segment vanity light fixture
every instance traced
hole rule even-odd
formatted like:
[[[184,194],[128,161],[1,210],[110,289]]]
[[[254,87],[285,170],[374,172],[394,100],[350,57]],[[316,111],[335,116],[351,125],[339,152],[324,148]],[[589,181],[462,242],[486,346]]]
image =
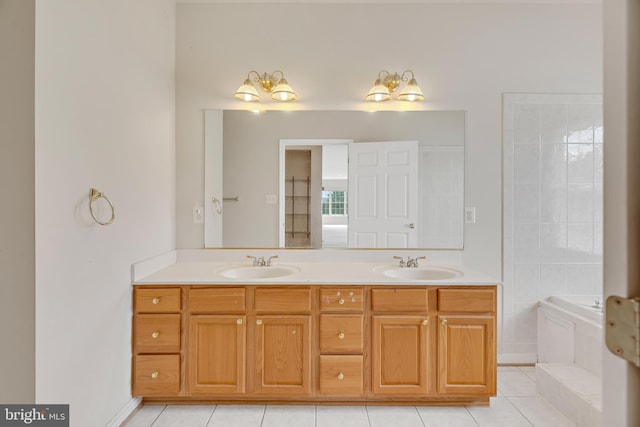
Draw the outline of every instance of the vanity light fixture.
[[[366,97],[366,101],[376,101],[374,102],[386,101],[392,98],[391,94],[396,91],[402,82],[408,82],[398,96],[398,99],[404,101],[420,101],[424,99],[421,88],[419,87],[412,70],[406,70],[399,74],[395,72],[392,74],[385,70],[379,72],[378,77]]]
[[[252,81],[260,84],[261,89],[270,94],[272,99],[278,101],[293,101],[297,99],[296,94],[286,80],[282,71],[276,70],[271,73],[263,73],[261,76],[258,72],[251,70],[241,87],[235,92],[234,97],[249,102],[259,102],[261,99]]]

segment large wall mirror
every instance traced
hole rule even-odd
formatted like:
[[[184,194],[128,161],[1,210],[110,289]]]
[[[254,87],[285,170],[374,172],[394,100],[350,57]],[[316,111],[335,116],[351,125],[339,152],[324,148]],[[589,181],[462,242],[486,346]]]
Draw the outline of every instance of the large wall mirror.
[[[358,111],[275,111],[253,112],[237,110],[206,110],[205,115],[205,247],[244,248],[385,248],[463,249],[465,111],[362,112]]]

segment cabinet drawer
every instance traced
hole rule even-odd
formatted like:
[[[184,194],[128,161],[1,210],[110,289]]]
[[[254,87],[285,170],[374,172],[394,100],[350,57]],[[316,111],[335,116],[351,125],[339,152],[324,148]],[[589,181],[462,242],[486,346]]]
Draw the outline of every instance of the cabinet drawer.
[[[255,291],[255,310],[259,313],[309,313],[311,310],[311,290],[308,288],[295,288],[257,288]]]
[[[359,355],[320,355],[319,380],[320,394],[327,394],[335,396],[363,396],[363,356]]]
[[[363,300],[363,289],[359,288],[320,288],[320,311],[335,311],[344,312],[349,311],[362,312],[364,307]]]
[[[180,311],[181,305],[179,288],[156,288],[136,287],[134,290],[134,306],[136,312],[159,313],[175,312]]]
[[[410,312],[426,312],[428,309],[428,294],[427,289],[372,289],[371,293],[372,299],[372,310],[375,312],[393,312],[397,313]]]
[[[340,315],[322,314],[320,317],[320,349],[321,353],[350,353],[361,354],[363,351],[363,319],[362,315]]]
[[[220,313],[245,312],[245,288],[191,288],[189,291],[189,310],[193,313]]]
[[[442,312],[454,313],[485,312],[494,312],[496,305],[496,293],[495,289],[438,289],[438,310]]]
[[[135,316],[135,353],[180,353],[180,330],[181,314],[139,314]]]
[[[180,355],[137,355],[134,360],[134,377],[133,396],[178,396],[180,388]]]

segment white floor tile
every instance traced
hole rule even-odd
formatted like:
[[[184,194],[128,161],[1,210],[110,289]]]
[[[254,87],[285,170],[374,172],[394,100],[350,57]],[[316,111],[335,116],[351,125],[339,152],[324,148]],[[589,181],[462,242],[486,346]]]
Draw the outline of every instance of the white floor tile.
[[[207,427],[260,427],[265,411],[265,405],[218,405],[215,409]]]
[[[207,424],[215,408],[215,405],[168,405],[160,415],[152,427],[205,427]]]
[[[261,427],[315,427],[315,414],[316,410],[315,406],[306,406],[270,405],[265,408],[266,409]]]
[[[418,412],[425,426],[426,427],[477,427],[478,425],[469,412],[466,407],[417,407]]]
[[[526,374],[519,370],[516,371],[504,371],[498,372],[498,388],[503,395],[508,397],[513,396],[536,396],[536,384],[534,380]]]
[[[467,408],[477,423],[481,427],[531,427],[532,425],[515,407],[506,397],[492,397],[490,407],[472,406]]]
[[[535,381],[536,379],[536,370],[535,366],[524,366],[519,369],[533,380]]]
[[[511,402],[535,427],[571,427],[576,425],[568,420],[565,416],[541,397],[537,396],[530,397],[528,396],[524,397],[514,397],[508,398]]]
[[[368,427],[370,426],[366,408],[363,406],[318,406],[316,414],[316,427]]]
[[[371,427],[424,427],[421,419],[415,407],[411,406],[368,406],[367,411]]]
[[[140,408],[135,413],[122,427],[149,427],[155,421],[165,408],[165,405],[145,405]]]

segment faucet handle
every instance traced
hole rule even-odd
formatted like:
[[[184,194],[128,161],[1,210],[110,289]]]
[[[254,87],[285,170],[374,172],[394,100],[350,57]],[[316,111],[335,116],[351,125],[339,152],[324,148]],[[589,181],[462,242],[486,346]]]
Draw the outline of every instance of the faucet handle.
[[[418,260],[425,259],[426,259],[426,256],[420,256],[415,258],[414,263],[415,267],[418,267]]]
[[[247,255],[246,258],[254,260],[253,261],[253,266],[257,266],[259,261],[257,257],[249,255]]]
[[[399,266],[402,267],[406,266],[405,265],[405,262],[403,257],[397,256],[393,256],[393,259],[397,259],[401,261],[399,261]]]
[[[272,266],[273,264],[272,260],[280,257],[277,255],[273,255],[275,256],[270,256],[266,262],[267,267],[268,266]]]

